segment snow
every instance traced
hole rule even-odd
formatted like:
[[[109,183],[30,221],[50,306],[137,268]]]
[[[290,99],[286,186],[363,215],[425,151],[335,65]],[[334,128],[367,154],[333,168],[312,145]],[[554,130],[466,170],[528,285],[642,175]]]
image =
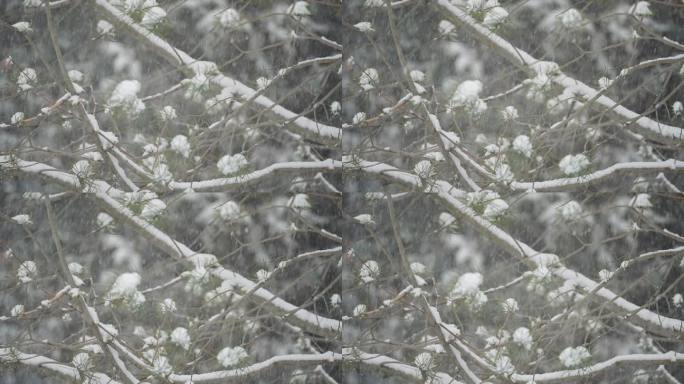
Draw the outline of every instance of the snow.
[[[512,144],[512,148],[515,152],[519,153],[528,158],[530,158],[533,152],[533,148],[529,138],[527,135],[519,135],[514,139]]]
[[[164,106],[160,112],[160,116],[162,120],[166,122],[169,121],[173,120],[177,118],[177,114],[175,109],[172,106],[168,105]]]
[[[226,368],[237,366],[239,364],[248,357],[248,355],[244,348],[238,346],[236,347],[225,347],[218,353],[217,358],[219,364]]]
[[[446,212],[441,212],[438,218],[439,223],[441,227],[446,227],[452,225],[456,220],[456,218],[452,215]]]
[[[135,80],[124,80],[117,84],[108,100],[109,107],[121,107],[134,114],[138,114],[143,111],[146,107],[142,100],[137,97],[137,95],[141,89],[141,85],[139,81]]]
[[[359,271],[359,277],[363,282],[368,283],[374,281],[380,274],[380,268],[378,263],[374,260],[369,260],[363,263]]]
[[[410,264],[410,268],[413,273],[419,275],[425,274],[427,269],[425,265],[419,262],[413,262]]]
[[[124,273],[118,276],[109,291],[108,295],[110,299],[115,299],[133,295],[137,292],[137,288],[141,281],[141,278],[139,274],[134,272],[129,273]]]
[[[570,8],[561,14],[559,17],[560,22],[562,26],[568,29],[576,29],[581,27],[583,23],[583,19],[581,14],[578,10],[574,8]]]
[[[82,265],[76,262],[72,262],[68,264],[68,268],[69,272],[76,275],[80,275],[82,273],[84,269]]]
[[[362,315],[366,312],[367,308],[365,304],[359,304],[355,306],[352,313],[354,317],[358,317]]]
[[[308,16],[312,14],[308,8],[309,5],[307,1],[297,1],[289,7],[287,11],[287,13],[295,16]]]
[[[677,308],[681,308],[684,303],[684,298],[681,293],[677,293],[673,295],[672,300],[673,305]]]
[[[502,308],[505,313],[511,314],[515,313],[519,310],[519,306],[517,301],[513,298],[507,298],[502,304]]]
[[[364,4],[365,7],[370,7],[368,8],[377,7],[383,7],[384,5],[384,0],[366,0]]]
[[[639,193],[631,199],[629,205],[635,208],[640,209],[648,209],[653,207],[652,203],[650,201],[650,195],[646,193]]]
[[[290,198],[288,202],[288,206],[289,206],[296,210],[302,210],[306,209],[311,208],[311,204],[309,203],[308,196],[305,194],[299,193]]]
[[[628,13],[632,14],[638,17],[641,17],[652,16],[652,12],[650,9],[650,3],[646,1],[638,1],[637,3],[632,5],[629,9]]]
[[[77,70],[69,70],[67,74],[69,78],[72,82],[82,82],[84,78],[84,77],[83,73]]]
[[[459,106],[473,103],[479,99],[479,95],[482,91],[483,87],[482,83],[478,80],[467,80],[459,84],[451,99],[452,103]]]
[[[99,323],[99,325],[101,329],[101,333],[103,341],[106,343],[112,340],[113,338],[118,336],[118,331],[113,325],[105,323]]]
[[[583,364],[587,360],[591,358],[589,351],[583,346],[572,348],[574,347],[567,347],[560,353],[559,358],[562,364],[567,368],[571,368],[579,366]]]
[[[219,170],[223,175],[227,175],[234,174],[240,171],[240,170],[248,165],[248,163],[244,155],[240,154],[233,155],[225,155],[217,162],[217,166]]]
[[[87,353],[83,352],[81,352],[77,354],[72,358],[72,363],[75,368],[82,372],[84,371],[88,371],[90,366],[90,357]]]
[[[378,71],[374,68],[368,68],[363,71],[359,79],[359,84],[361,88],[367,91],[373,89],[379,81],[379,76]]]
[[[372,23],[365,21],[354,24],[354,27],[361,32],[366,33],[373,32],[375,31],[372,25]]]
[[[167,15],[164,9],[158,6],[154,6],[146,10],[141,21],[142,25],[149,29],[151,29],[158,24],[162,22]]]
[[[330,296],[330,302],[333,308],[337,308],[341,306],[342,300],[341,296],[338,294],[336,293]]]
[[[479,292],[479,288],[483,281],[483,277],[480,273],[472,272],[464,273],[458,280],[451,292],[455,297],[460,297],[473,295]]]
[[[17,78],[17,85],[21,90],[26,91],[32,88],[37,81],[37,75],[36,71],[32,68],[26,68],[20,72]]]
[[[141,213],[141,217],[147,220],[151,220],[155,218],[161,214],[166,208],[166,204],[162,200],[158,199],[152,199],[145,204],[143,208]]]
[[[11,118],[10,119],[10,123],[16,125],[22,122],[23,119],[24,121],[24,112],[18,112],[14,114],[13,114]]]
[[[425,75],[422,71],[416,70],[411,70],[409,74],[410,78],[415,82],[420,82],[424,81],[425,77]]]
[[[453,23],[447,20],[441,20],[438,25],[438,29],[441,35],[447,35],[453,32],[456,28]]]
[[[13,317],[17,317],[23,314],[24,312],[24,305],[20,304],[17,304],[11,309],[10,314]]]
[[[26,283],[32,281],[37,275],[37,265],[32,261],[29,260],[24,262],[18,267],[17,272],[17,277],[22,283]]]
[[[91,176],[93,171],[91,166],[89,162],[86,160],[78,160],[72,167],[72,171],[79,179],[83,179],[87,178]]]
[[[240,14],[235,8],[229,8],[218,14],[220,25],[225,28],[230,29],[234,28],[241,23],[241,19]]]
[[[366,113],[362,112],[357,112],[353,117],[352,122],[354,125],[358,125],[363,122],[366,118]]]
[[[581,219],[582,213],[583,211],[581,205],[577,202],[573,200],[566,203],[560,207],[560,214],[563,219],[567,221],[575,221]]]
[[[613,81],[608,78],[604,76],[604,77],[599,78],[598,83],[598,84],[601,89],[605,89],[611,86]]]
[[[494,28],[505,21],[509,14],[503,7],[498,7],[498,6],[490,9],[486,14],[484,18],[483,23],[486,27],[490,28]]]
[[[173,313],[177,311],[177,307],[175,302],[173,299],[169,298],[165,298],[159,305],[160,310],[162,313],[169,314]]]
[[[521,346],[527,350],[531,350],[532,345],[533,341],[532,337],[528,328],[524,327],[519,327],[514,331],[513,336],[513,342]]]
[[[233,201],[229,201],[219,206],[218,214],[221,219],[225,221],[233,221],[239,219],[241,214],[239,205]]]
[[[598,273],[600,281],[603,282],[608,281],[613,276],[614,272],[609,271],[605,269],[601,269]]]
[[[187,158],[189,157],[191,149],[188,139],[185,135],[177,135],[170,141],[170,149],[175,152],[181,155],[182,157]],[[174,112],[174,118],[175,116],[175,110]]]
[[[354,219],[359,223],[364,225],[375,224],[374,220],[370,214],[361,214],[354,217]]]
[[[12,24],[12,27],[18,31],[23,33],[32,32],[31,24],[30,23],[25,21],[21,21],[14,24]]]
[[[187,329],[182,327],[177,327],[171,332],[170,339],[171,343],[175,344],[187,351],[189,348],[191,343],[191,339]]]
[[[96,27],[98,34],[102,35],[106,35],[111,34],[114,30],[114,29],[113,25],[108,22],[104,20],[99,20],[97,23]]]
[[[20,214],[12,217],[11,220],[20,225],[29,225],[33,224],[33,223],[29,215],[25,214]]]
[[[487,220],[494,220],[500,217],[505,214],[509,207],[505,201],[501,199],[494,199],[486,205],[483,215]]]
[[[98,131],[102,147],[106,150],[111,148],[115,145],[119,143],[119,140],[115,133],[114,133],[110,131]]]
[[[414,166],[413,170],[416,175],[423,179],[429,179],[432,175],[433,171],[433,167],[431,162],[428,160],[421,160]]]
[[[340,102],[338,101],[333,101],[330,105],[330,110],[333,115],[339,115],[341,111],[342,107]]]
[[[514,175],[509,165],[502,162],[498,162],[495,167],[495,178],[497,182],[506,184],[511,183],[514,179]],[[494,157],[492,160],[496,160]]]
[[[501,113],[503,119],[508,122],[511,122],[519,118],[518,110],[513,106],[506,106]]]
[[[434,368],[435,364],[432,354],[426,352],[422,352],[415,357],[414,362],[415,366],[419,368],[422,371],[429,371]]]
[[[113,222],[113,218],[111,216],[104,212],[99,212],[96,218],[96,222],[98,226],[98,227],[102,228],[107,226]]]
[[[515,367],[509,357],[504,355],[499,355],[495,360],[495,367],[496,371],[500,374],[509,375],[515,372]]]
[[[672,111],[675,116],[681,116],[684,112],[684,105],[682,102],[678,101],[677,101],[673,103],[672,107]]]
[[[573,155],[569,154],[562,158],[559,163],[559,167],[564,174],[570,176],[576,175],[584,171],[590,164],[589,160],[587,158],[584,154],[579,154]]]

